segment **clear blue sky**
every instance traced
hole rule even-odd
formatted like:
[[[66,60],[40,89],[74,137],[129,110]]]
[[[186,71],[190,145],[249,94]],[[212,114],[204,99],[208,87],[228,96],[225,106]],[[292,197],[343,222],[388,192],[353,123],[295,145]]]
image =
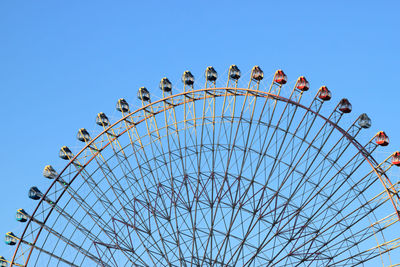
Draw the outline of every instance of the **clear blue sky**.
[[[58,158],[58,150],[63,144],[77,149],[76,133],[79,128],[95,129],[94,118],[101,110],[112,116],[117,98],[124,97],[132,104],[136,103],[136,91],[141,85],[158,92],[159,79],[166,75],[177,84],[184,69],[190,69],[195,76],[202,76],[205,68],[211,64],[221,73],[225,73],[230,64],[237,64],[245,74],[255,65],[260,65],[268,76],[279,68],[284,69],[291,81],[304,74],[311,83],[311,94],[315,93],[318,87],[325,84],[332,90],[335,104],[343,97],[349,98],[353,105],[352,121],[362,112],[367,112],[374,122],[369,132],[370,137],[379,130],[385,130],[391,138],[391,145],[386,150],[390,152],[400,148],[400,122],[399,115],[400,42],[399,1],[285,1],[215,1],[147,1],[4,1],[0,1],[0,109],[1,119],[0,176],[2,195],[0,206],[0,239],[4,232],[11,230],[17,233],[23,229],[14,219],[15,210],[21,207],[31,211],[35,204],[27,196],[28,187],[36,185],[43,189],[50,184],[41,175],[44,165],[51,164],[59,169],[66,163]],[[0,255],[9,256],[11,249],[0,243]]]

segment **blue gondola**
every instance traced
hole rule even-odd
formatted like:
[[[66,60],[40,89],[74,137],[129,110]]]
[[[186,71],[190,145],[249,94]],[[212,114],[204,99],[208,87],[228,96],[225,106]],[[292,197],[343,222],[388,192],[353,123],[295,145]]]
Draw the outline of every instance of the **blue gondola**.
[[[167,92],[171,92],[172,90],[172,84],[169,80],[169,79],[165,77],[161,79],[159,87],[162,91]]]
[[[5,243],[8,245],[14,245],[16,244],[18,240],[14,234],[15,233],[9,232],[7,232],[5,236]]]
[[[37,187],[33,186],[34,187],[31,187],[28,194],[29,198],[33,199],[34,200],[39,200],[42,196],[43,195],[39,189]]]
[[[91,138],[88,132],[85,128],[81,128],[80,130],[79,128],[77,135],[77,139],[82,142],[87,142],[91,140]]]
[[[7,267],[7,263],[6,259],[2,256],[0,256],[0,267]]]
[[[263,72],[259,66],[254,66],[251,73],[251,77],[253,80],[260,81],[262,80],[264,76]]]
[[[231,65],[229,69],[229,75],[230,79],[237,80],[241,77],[241,72],[239,68],[235,65]]]
[[[117,102],[117,103],[116,107],[117,111],[122,112],[128,112],[129,110],[129,105],[125,99],[124,98],[120,98]]]
[[[100,125],[101,126],[108,126],[109,124],[109,120],[107,116],[102,112],[101,112],[97,114],[96,120],[96,124]]]
[[[211,66],[207,67],[207,68],[205,72],[205,77],[207,81],[215,82],[217,80],[218,76],[218,75],[215,69]]]
[[[146,87],[141,87],[140,89],[139,87],[138,93],[137,95],[139,99],[146,102],[150,101],[150,94]]]
[[[190,71],[185,71],[182,76],[182,82],[186,85],[190,86],[194,84],[194,77],[191,73]]]
[[[26,222],[28,219],[28,214],[22,209],[18,209],[16,213],[16,220],[20,222]]]
[[[64,146],[60,149],[59,154],[59,156],[60,158],[65,160],[69,160],[73,158],[73,154],[70,149],[66,146]]]

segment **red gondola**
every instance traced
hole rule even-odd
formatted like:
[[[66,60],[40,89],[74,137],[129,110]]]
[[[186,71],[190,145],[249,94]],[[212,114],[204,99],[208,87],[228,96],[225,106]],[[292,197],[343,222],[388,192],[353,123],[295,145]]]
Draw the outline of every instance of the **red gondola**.
[[[389,138],[385,133],[384,131],[380,131],[376,136],[375,138],[376,140],[376,144],[382,146],[387,146],[389,143]]]
[[[331,93],[326,86],[322,86],[321,88],[320,86],[319,93],[318,97],[324,101],[328,101],[330,100],[332,96]]]
[[[297,81],[297,85],[296,88],[302,91],[307,91],[309,88],[309,83],[304,76],[300,76],[302,77],[299,77]]]
[[[393,165],[400,166],[400,152],[398,151],[394,153],[392,157],[392,161],[391,161]]]
[[[285,73],[281,70],[277,70],[275,74],[274,82],[275,82],[282,85],[287,83],[287,77]]]
[[[338,108],[341,112],[346,113],[350,113],[352,109],[352,105],[351,104],[348,100],[349,99],[343,98],[339,103]]]

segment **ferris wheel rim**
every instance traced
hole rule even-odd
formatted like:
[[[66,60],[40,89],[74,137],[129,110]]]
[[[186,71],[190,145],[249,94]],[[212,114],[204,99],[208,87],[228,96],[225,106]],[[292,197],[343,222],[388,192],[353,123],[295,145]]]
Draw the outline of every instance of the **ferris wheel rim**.
[[[143,105],[134,111],[125,113],[121,118],[112,123],[89,141],[72,157],[43,194],[43,196],[39,201],[31,215],[19,240],[16,247],[11,262],[11,266],[16,265],[14,261],[21,244],[23,238],[35,214],[47,195],[62,175],[85,150],[90,149],[90,145],[107,133],[111,129],[129,117],[143,111],[152,106],[177,97],[183,96],[185,100],[181,102],[172,104],[165,107],[147,117],[143,117],[136,123],[131,125],[121,132],[115,139],[116,140],[138,124],[142,123],[151,117],[164,112],[169,109],[186,104],[186,103],[193,102],[208,98],[217,97],[222,97],[226,95],[233,96],[242,96],[249,94],[255,97],[270,98],[296,106],[310,112],[324,121],[329,124],[344,136],[358,151],[368,163],[378,176],[392,203],[399,218],[400,216],[393,199],[387,188],[382,180],[381,176],[376,169],[379,164],[370,153],[364,154],[362,148],[365,148],[358,141],[347,133],[347,131],[328,118],[322,115],[319,111],[315,111],[297,101],[292,100],[272,93],[249,88],[217,87],[210,88],[210,87],[186,91],[164,97],[156,101]],[[59,196],[53,203],[57,204],[69,187],[87,166],[96,158],[97,154],[93,154],[73,177],[67,186],[65,186]],[[201,97],[195,98],[186,96],[190,94],[215,91],[221,90],[232,94],[205,94]],[[112,140],[107,140],[97,153],[102,151],[111,144]],[[32,244],[36,244],[43,228],[42,224]],[[49,209],[43,224],[45,224],[53,211],[54,206]],[[25,261],[27,266],[33,249],[32,245],[29,253]],[[389,178],[383,173],[386,179],[391,183]]]

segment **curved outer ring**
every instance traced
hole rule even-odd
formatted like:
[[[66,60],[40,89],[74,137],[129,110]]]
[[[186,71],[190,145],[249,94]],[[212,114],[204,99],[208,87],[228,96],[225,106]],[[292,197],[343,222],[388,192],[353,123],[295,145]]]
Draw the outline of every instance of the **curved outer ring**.
[[[57,181],[57,180],[79,155],[88,148],[91,144],[116,125],[130,116],[142,111],[146,108],[172,98],[175,98],[181,96],[185,96],[185,100],[179,103],[175,103],[157,111],[152,116],[161,113],[174,106],[179,106],[191,101],[195,101],[207,98],[224,96],[226,94],[204,94],[200,97],[195,98],[191,96],[186,98],[186,95],[190,94],[204,92],[221,90],[230,91],[233,89],[236,91],[231,95],[244,95],[248,93],[258,97],[271,98],[297,106],[306,110],[314,114],[324,120],[346,137],[348,141],[354,145],[373,169],[384,187],[391,201],[400,222],[400,211],[396,209],[396,204],[389,190],[385,184],[384,179],[392,186],[390,179],[385,174],[381,175],[377,169],[378,163],[364,148],[360,143],[351,136],[342,128],[317,112],[295,101],[270,93],[248,88],[234,88],[223,87],[221,88],[204,88],[196,90],[188,91],[166,97],[143,106],[136,110],[127,114],[104,130],[89,142],[74,156],[60,173],[43,195],[28,221],[24,230],[20,238],[9,266],[15,265],[14,261],[22,240],[36,212],[46,196]],[[71,180],[70,185],[84,168],[96,157],[98,153],[105,149],[109,145],[111,141],[108,141],[102,148],[87,161]],[[33,250],[33,245],[30,250],[24,266],[27,266]],[[43,228],[41,226],[32,245],[37,244],[36,243]],[[66,186],[54,203],[57,204],[65,192],[67,188]],[[43,222],[44,225],[52,212],[54,208],[51,208]],[[133,126],[130,127],[121,132],[116,138],[124,134],[127,130],[132,128]],[[137,122],[135,126],[145,120],[145,118]],[[399,202],[400,201],[399,197],[396,193]]]

